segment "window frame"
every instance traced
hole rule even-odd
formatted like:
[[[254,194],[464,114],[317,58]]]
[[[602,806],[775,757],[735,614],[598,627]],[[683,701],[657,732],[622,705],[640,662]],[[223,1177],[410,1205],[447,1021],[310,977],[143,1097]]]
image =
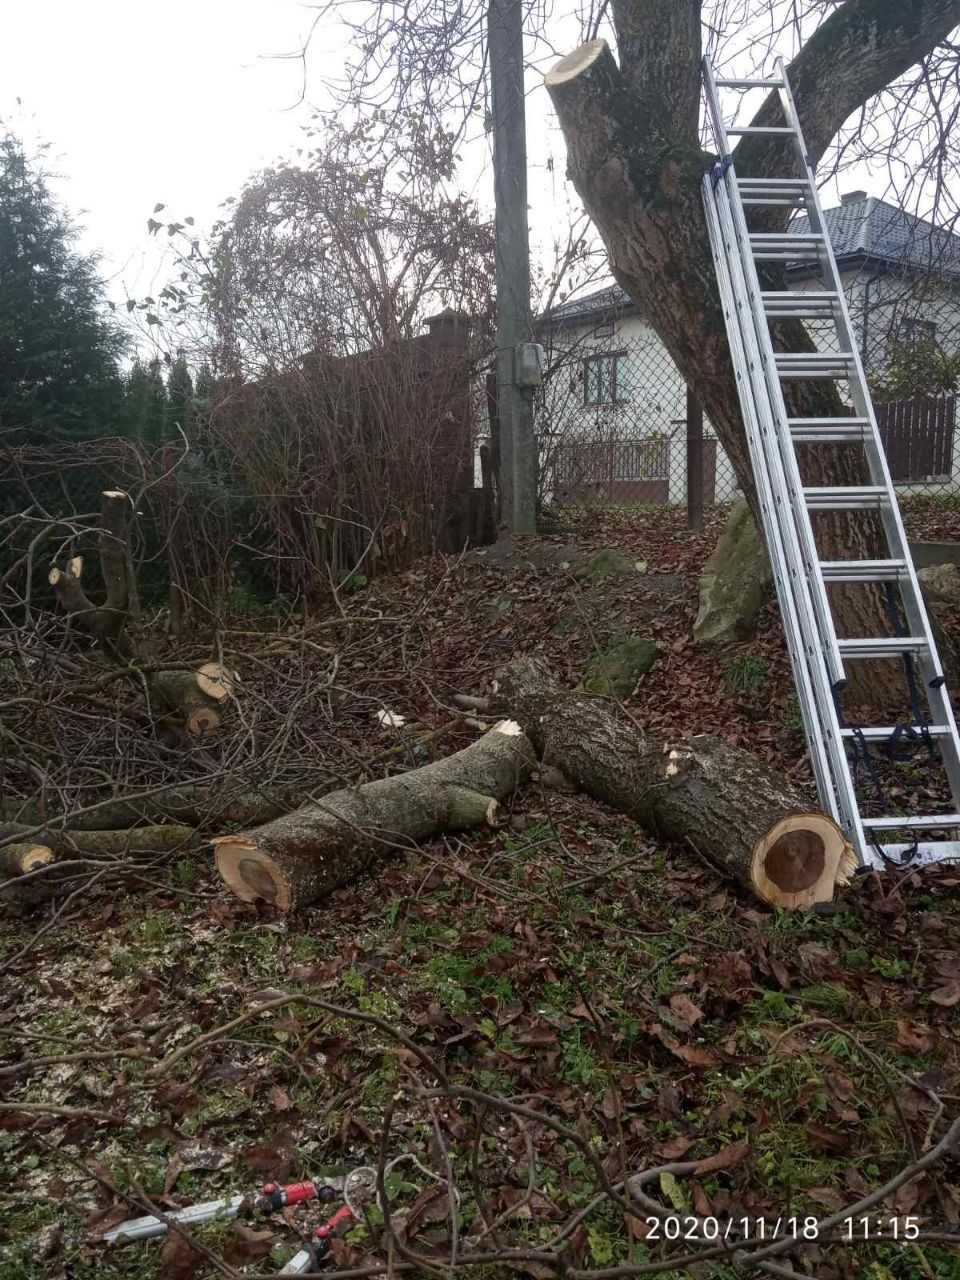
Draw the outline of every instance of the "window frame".
[[[937,322],[915,317],[911,317],[900,320],[897,331],[897,340],[900,345],[905,346],[935,345],[937,340]]]
[[[620,384],[621,362],[627,354],[626,348],[614,350],[593,352],[582,357],[583,379],[583,408],[599,408],[626,403],[627,397],[620,394]],[[609,364],[611,369],[611,398],[590,398],[591,383],[591,367],[602,370],[605,364]],[[594,376],[599,378],[598,392],[603,393],[603,373]]]

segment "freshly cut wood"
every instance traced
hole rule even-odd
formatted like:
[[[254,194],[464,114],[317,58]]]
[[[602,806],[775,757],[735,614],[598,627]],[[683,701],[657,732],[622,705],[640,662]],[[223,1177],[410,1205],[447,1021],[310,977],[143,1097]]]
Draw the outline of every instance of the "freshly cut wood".
[[[53,849],[41,843],[23,842],[25,843],[13,843],[0,848],[0,877],[7,879],[27,874],[53,862],[57,856]]]
[[[856,866],[854,855],[842,832],[831,819],[811,806],[802,792],[756,757],[706,734],[673,743],[649,740],[638,727],[618,717],[607,701],[564,692],[541,663],[525,658],[510,665],[499,678],[496,700],[516,717],[542,756],[543,766],[557,770],[574,786],[638,821],[649,830],[687,845],[769,903],[791,909],[831,900],[836,886],[847,883]]]
[[[253,831],[217,837],[213,842],[218,870],[227,885],[243,900],[265,899],[285,911],[314,901],[354,878],[376,860],[443,831],[458,830],[496,821],[500,801],[529,777],[536,763],[532,745],[516,723],[503,720],[470,747],[419,769],[328,794]]]
[[[54,863],[57,858],[54,850],[45,845],[28,841],[23,843],[13,843],[0,848],[0,890],[4,890],[0,898],[0,902],[8,902],[20,907],[28,907],[41,902],[50,895],[50,877],[33,874]],[[31,877],[21,884],[16,883],[24,877]]]

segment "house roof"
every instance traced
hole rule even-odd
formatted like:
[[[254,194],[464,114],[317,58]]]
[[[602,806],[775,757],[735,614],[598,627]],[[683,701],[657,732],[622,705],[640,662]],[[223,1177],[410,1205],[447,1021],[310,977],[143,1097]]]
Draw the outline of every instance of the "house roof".
[[[618,312],[635,305],[623,289],[617,284],[612,284],[579,298],[562,303],[537,318],[538,326],[563,325],[606,314]]]
[[[960,236],[874,197],[865,197],[824,211],[824,217],[838,263],[842,267],[868,262],[881,266],[960,279]],[[538,318],[538,325],[548,326],[569,324],[637,307],[619,284],[612,284],[579,298],[560,304]],[[791,230],[802,234],[809,226],[807,215],[801,215],[791,225]],[[790,270],[799,275],[818,269],[803,263]]]
[[[864,196],[861,200],[849,200],[843,205],[824,211],[824,218],[839,266],[864,261],[901,270],[960,279],[960,236],[878,198]],[[809,229],[809,218],[802,214],[791,225],[791,230],[801,234]],[[798,274],[811,269],[805,265],[794,269]]]

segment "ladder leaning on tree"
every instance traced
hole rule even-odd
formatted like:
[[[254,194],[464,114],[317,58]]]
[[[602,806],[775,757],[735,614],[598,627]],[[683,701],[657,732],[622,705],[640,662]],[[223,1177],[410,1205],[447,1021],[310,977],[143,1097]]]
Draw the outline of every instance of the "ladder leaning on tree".
[[[704,180],[703,191],[711,245],[764,529],[821,806],[843,827],[863,866],[913,865],[960,858],[960,748],[952,706],[910,552],[807,151],[783,61],[778,61],[774,79],[719,79],[706,59],[703,66],[706,103],[720,159]],[[943,766],[952,799],[949,812],[866,815],[856,786],[861,773],[882,794],[874,748],[883,746],[894,759],[910,744],[923,745]],[[892,726],[853,727],[845,721],[841,700],[849,661],[901,659],[910,696],[909,723]],[[819,558],[811,512],[878,512],[887,547],[886,558],[840,562]],[[908,635],[838,639],[827,587],[840,583],[882,587],[895,633],[902,609]],[[804,487],[795,445],[842,444],[863,449],[870,483],[851,487]],[[747,135],[778,137],[793,144],[797,174],[778,178],[738,178],[729,139]],[[791,417],[784,392],[785,380],[832,379],[849,386],[850,417]],[[718,96],[720,90],[764,89],[777,92],[785,121],[780,127],[725,124]],[[837,350],[788,353],[774,351],[769,322],[784,319],[832,322]],[[820,265],[823,287],[814,293],[762,286],[757,263],[796,263],[813,259]],[[757,206],[805,211],[808,225],[804,232],[751,232],[746,210]]]

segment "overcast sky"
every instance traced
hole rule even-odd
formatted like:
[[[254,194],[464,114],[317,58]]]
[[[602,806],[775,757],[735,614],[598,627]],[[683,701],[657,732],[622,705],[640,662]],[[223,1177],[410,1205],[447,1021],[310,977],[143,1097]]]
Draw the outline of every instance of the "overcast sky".
[[[307,109],[295,107],[303,81],[300,64],[275,58],[299,48],[314,15],[306,5],[289,0],[100,0],[29,0],[4,5],[0,38],[0,117],[16,130],[52,143],[49,163],[64,176],[59,192],[85,229],[84,245],[103,252],[113,297],[122,297],[124,281],[133,293],[147,291],[156,268],[156,248],[147,240],[146,221],[156,202],[164,201],[171,216],[195,215],[199,227],[216,218],[219,201],[236,192],[246,177],[260,166],[295,150]],[[339,58],[321,30],[312,45],[313,71],[337,70]],[[320,75],[314,75],[313,88],[319,92]]]
[[[278,158],[293,158],[311,102],[324,106],[323,81],[342,70],[345,36],[332,19],[315,30],[310,47],[306,104],[297,105],[303,85],[303,64],[280,57],[299,50],[318,10],[295,0],[35,0],[7,1],[0,30],[0,118],[31,141],[41,139],[53,144],[48,163],[63,175],[57,190],[84,229],[84,247],[100,251],[111,298],[154,293],[165,280],[160,244],[147,236],[146,221],[158,201],[171,219],[192,215],[201,231],[217,217],[220,201],[236,193],[250,173]],[[529,186],[535,259],[548,260],[550,236],[567,225],[579,203],[564,178],[565,157],[562,138],[538,76],[530,74],[528,104]],[[470,191],[490,211],[489,150],[482,140],[463,172]]]

